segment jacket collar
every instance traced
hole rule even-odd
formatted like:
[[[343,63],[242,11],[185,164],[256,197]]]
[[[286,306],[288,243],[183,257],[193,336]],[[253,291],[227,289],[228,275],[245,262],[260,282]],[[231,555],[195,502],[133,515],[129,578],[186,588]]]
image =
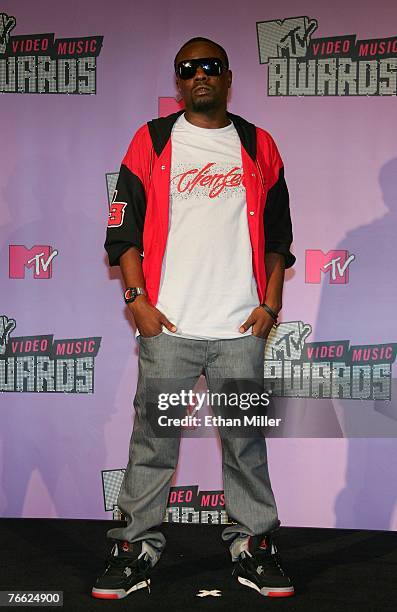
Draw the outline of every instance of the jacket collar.
[[[165,117],[154,119],[148,122],[148,126],[154,149],[157,156],[160,156],[170,137],[173,126],[178,118],[185,110],[181,110]],[[257,144],[256,129],[254,124],[250,123],[240,116],[227,112],[227,116],[230,118],[234,125],[241,141],[242,145],[254,162],[256,160]]]

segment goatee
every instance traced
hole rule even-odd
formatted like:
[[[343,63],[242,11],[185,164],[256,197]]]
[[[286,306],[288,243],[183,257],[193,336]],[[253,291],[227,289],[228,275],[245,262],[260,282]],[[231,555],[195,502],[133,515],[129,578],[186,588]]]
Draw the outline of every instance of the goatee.
[[[204,113],[215,110],[217,107],[216,101],[214,100],[199,99],[192,102],[192,110],[197,113]]]

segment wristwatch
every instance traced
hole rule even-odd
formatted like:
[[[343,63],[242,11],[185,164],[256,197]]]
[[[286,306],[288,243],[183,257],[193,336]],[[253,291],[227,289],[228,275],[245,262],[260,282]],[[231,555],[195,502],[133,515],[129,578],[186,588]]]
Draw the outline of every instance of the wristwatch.
[[[124,295],[124,299],[126,304],[134,302],[138,295],[147,295],[146,291],[142,288],[138,287],[129,287],[125,290]]]

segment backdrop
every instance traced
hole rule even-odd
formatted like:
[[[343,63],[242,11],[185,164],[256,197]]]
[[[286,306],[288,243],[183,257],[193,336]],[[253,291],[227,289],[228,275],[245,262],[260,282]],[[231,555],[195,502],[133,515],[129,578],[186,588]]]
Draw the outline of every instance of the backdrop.
[[[177,109],[172,66],[176,51],[190,36],[208,36],[227,48],[234,79],[228,108],[269,131],[278,143],[290,192],[296,265],[287,271],[281,324],[268,340],[264,367],[276,397],[273,410],[283,418],[280,428],[269,431],[269,465],[283,525],[385,529],[397,529],[397,447],[396,388],[392,376],[396,351],[395,299],[397,170],[396,138],[397,6],[392,0],[358,3],[285,0],[281,9],[259,0],[235,4],[205,0],[188,9],[182,0],[136,2],[117,0],[110,6],[89,0],[55,4],[46,0],[4,1],[0,10],[1,204],[0,400],[1,404],[0,499],[1,515],[8,517],[110,518],[117,515],[117,492],[127,460],[137,374],[137,351],[132,322],[124,306],[118,269],[108,269],[103,246],[109,201],[122,157],[136,129],[147,120]],[[215,435],[203,437],[188,429],[183,436],[180,460],[165,520],[177,522],[225,522],[219,443]]]

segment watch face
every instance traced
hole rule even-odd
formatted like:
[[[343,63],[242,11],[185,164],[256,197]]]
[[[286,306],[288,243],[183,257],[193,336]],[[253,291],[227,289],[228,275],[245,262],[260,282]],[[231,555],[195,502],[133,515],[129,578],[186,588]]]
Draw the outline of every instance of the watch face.
[[[136,290],[132,288],[130,288],[126,290],[124,295],[126,300],[134,300],[136,296]]]
[[[132,302],[140,295],[146,295],[146,293],[144,289],[139,287],[130,287],[125,290],[124,294],[124,298],[127,303]]]

